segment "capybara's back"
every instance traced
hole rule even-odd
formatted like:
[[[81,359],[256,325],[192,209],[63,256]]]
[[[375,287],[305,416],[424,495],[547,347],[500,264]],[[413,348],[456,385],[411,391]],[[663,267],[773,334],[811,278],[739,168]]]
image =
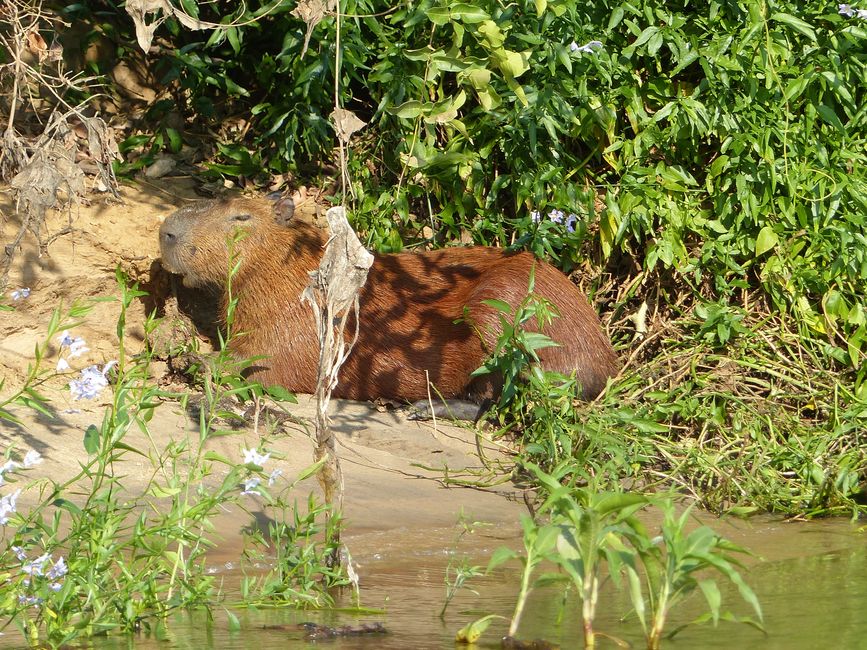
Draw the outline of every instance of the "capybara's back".
[[[516,307],[528,294],[531,269],[535,269],[535,293],[553,303],[561,315],[542,331],[559,345],[538,351],[543,368],[576,375],[588,400],[598,394],[617,369],[616,357],[598,318],[585,297],[563,273],[528,253],[512,253],[487,246],[376,256],[360,298],[360,336],[340,373],[334,396],[355,399],[387,398],[414,401],[428,397],[428,381],[442,397],[480,399],[493,396],[498,382],[489,377],[469,377],[484,362],[501,330],[499,312],[482,302],[494,298]],[[318,266],[326,239],[320,230],[294,220],[287,225],[274,217],[270,204],[265,200],[233,199],[201,203],[179,211],[165,221],[160,231],[161,255],[165,269],[183,276],[188,286],[226,285],[230,263],[229,240],[241,263],[232,283],[233,296],[238,298],[233,329],[242,334],[232,339],[232,351],[240,357],[265,356],[252,370],[251,377],[268,385],[278,384],[298,393],[315,391],[319,347],[311,309],[299,301],[310,272]],[[240,239],[232,234],[243,230]]]

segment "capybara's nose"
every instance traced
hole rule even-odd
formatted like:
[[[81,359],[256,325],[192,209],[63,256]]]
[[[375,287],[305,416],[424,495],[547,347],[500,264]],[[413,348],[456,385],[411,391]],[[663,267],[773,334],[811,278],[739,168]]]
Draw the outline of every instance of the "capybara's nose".
[[[160,240],[161,246],[171,246],[175,244],[177,237],[175,233],[171,229],[163,227],[160,231]]]

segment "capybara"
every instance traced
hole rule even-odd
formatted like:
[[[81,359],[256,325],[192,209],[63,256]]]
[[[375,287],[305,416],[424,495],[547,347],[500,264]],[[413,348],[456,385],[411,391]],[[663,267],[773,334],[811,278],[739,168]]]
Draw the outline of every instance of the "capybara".
[[[341,370],[333,396],[358,400],[382,398],[416,401],[438,393],[446,399],[467,399],[479,402],[496,395],[500,381],[489,376],[471,377],[471,373],[482,365],[501,330],[498,312],[482,301],[495,298],[516,307],[527,295],[531,268],[535,267],[535,293],[554,303],[561,315],[542,331],[560,345],[538,351],[543,368],[568,374],[575,372],[586,399],[594,398],[617,370],[616,356],[593,308],[565,274],[527,252],[512,252],[490,247],[456,247],[427,252],[377,255],[360,296],[360,336]],[[204,202],[176,211],[160,227],[161,264],[170,272],[182,275],[185,286],[226,286],[229,267],[229,243],[238,228],[247,233],[233,245],[240,264],[231,286],[237,301],[233,325],[232,354],[242,358],[265,355],[251,370],[250,377],[267,385],[280,385],[294,392],[312,393],[316,385],[319,348],[311,307],[298,299],[308,283],[308,272],[317,268],[328,236],[310,224],[278,218],[269,200],[235,198]],[[228,299],[224,288],[220,314],[225,317]]]

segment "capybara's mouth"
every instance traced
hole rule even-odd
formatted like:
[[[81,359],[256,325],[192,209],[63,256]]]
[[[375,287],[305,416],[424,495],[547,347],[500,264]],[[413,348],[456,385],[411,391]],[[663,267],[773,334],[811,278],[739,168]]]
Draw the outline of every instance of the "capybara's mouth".
[[[171,273],[176,274],[180,274],[179,268],[174,262],[171,255],[161,252],[161,256],[160,263],[163,269]]]

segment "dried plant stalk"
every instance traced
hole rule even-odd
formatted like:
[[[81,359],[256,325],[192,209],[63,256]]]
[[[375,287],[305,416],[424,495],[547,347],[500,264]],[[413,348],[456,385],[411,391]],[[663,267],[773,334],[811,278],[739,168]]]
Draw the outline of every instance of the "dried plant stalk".
[[[326,502],[339,508],[342,504],[343,480],[333,434],[330,428],[327,411],[332,391],[338,382],[338,373],[357,340],[360,326],[358,315],[359,307],[359,291],[364,284],[374,257],[361,244],[347,220],[344,207],[332,207],[325,213],[332,233],[318,269],[310,273],[310,282],[301,299],[309,304],[313,311],[320,344],[318,375],[315,395],[316,405],[315,429],[317,446],[315,454],[316,461],[326,459],[319,476]],[[345,332],[350,316],[354,317],[355,326],[351,341],[347,341]]]

